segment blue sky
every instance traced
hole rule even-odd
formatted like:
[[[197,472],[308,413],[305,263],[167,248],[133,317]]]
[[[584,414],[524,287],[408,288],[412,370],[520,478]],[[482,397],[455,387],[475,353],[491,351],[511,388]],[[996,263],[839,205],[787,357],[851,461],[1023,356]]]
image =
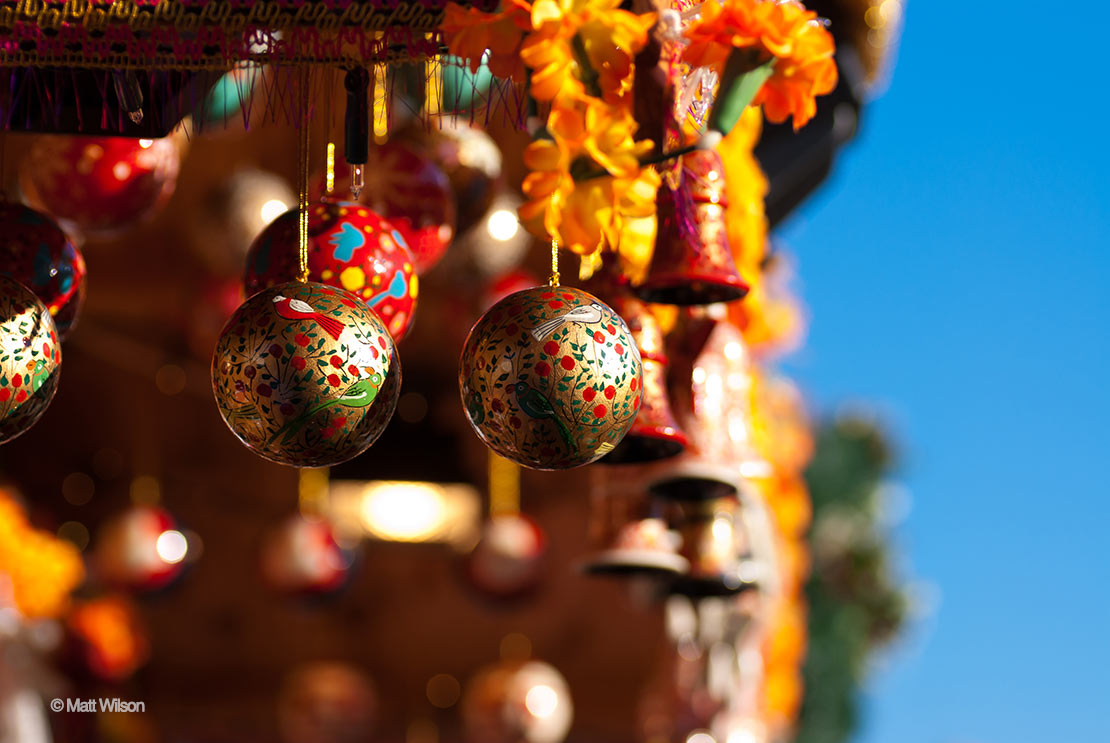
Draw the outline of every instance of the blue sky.
[[[912,576],[936,584],[939,601],[871,676],[858,743],[1103,743],[1110,739],[1110,534],[1110,340],[1110,83],[1105,62],[1105,20],[1098,6],[1029,2],[952,4],[920,0],[909,4],[905,32],[890,89],[868,108],[860,136],[843,155],[831,181],[780,233],[798,256],[801,288],[813,317],[807,344],[784,367],[804,384],[816,409],[829,412],[845,401],[867,401],[881,412],[902,448],[901,480],[911,489],[913,511],[895,532]]]

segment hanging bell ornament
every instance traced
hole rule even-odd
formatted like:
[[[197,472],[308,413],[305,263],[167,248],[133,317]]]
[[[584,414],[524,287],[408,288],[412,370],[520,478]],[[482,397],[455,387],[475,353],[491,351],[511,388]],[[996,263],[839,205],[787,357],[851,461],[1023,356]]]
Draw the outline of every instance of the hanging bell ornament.
[[[472,327],[461,355],[459,381],[463,405],[471,425],[482,440],[500,456],[532,469],[566,469],[591,463],[613,450],[632,426],[640,406],[642,391],[642,364],[634,340],[622,318],[595,296],[574,288],[541,286],[511,294],[488,310]]]
[[[362,299],[381,319],[396,342],[401,341],[411,327],[417,301],[418,285],[413,257],[405,239],[396,226],[367,207],[357,203],[344,201],[324,201],[311,204],[308,211],[308,280],[346,290]],[[299,275],[298,252],[299,209],[294,208],[280,215],[256,237],[248,252],[244,280],[244,292],[248,297],[262,289],[293,280]]]
[[[0,276],[0,445],[16,438],[34,425],[50,404],[57,389],[60,374],[61,350],[59,339],[48,309],[32,292],[18,282],[5,276]]]
[[[612,303],[613,308],[625,321],[640,353],[643,367],[643,397],[637,417],[628,433],[618,446],[599,461],[608,464],[640,463],[668,458],[680,454],[687,446],[687,437],[674,418],[668,397],[666,378],[668,359],[664,352],[663,337],[658,321],[648,306],[623,291]]]
[[[690,563],[688,572],[676,579],[670,588],[671,593],[696,598],[731,595],[755,586],[754,577],[744,571],[748,564],[744,559],[749,551],[745,533],[739,518],[740,506],[735,496],[712,500],[672,503],[670,522],[682,537],[681,555]]]
[[[626,469],[621,470],[607,468],[595,471],[597,479],[591,491],[591,514],[590,537],[594,550],[583,566],[585,573],[597,575],[630,576],[639,575],[674,575],[686,572],[690,566],[678,552],[681,540],[677,533],[673,532],[657,510],[636,477]]]
[[[725,192],[724,169],[718,154],[711,150],[697,150],[685,156],[678,186],[674,189],[664,183],[659,190],[657,199],[658,227],[652,258],[646,278],[635,290],[644,301],[674,305],[700,305],[734,301],[743,298],[749,290],[736,268],[728,240],[725,213],[728,204]]]
[[[0,247],[0,274],[11,277],[26,286],[47,306],[60,337],[64,339],[75,324],[85,295],[85,262],[81,253],[61,227],[48,216],[19,203],[0,200],[0,229],[4,234]]]
[[[365,451],[384,432],[398,401],[401,373],[398,352],[384,324],[356,295],[323,284],[293,281],[260,291],[244,302],[226,324],[216,345],[212,366],[213,389],[220,414],[237,438],[258,455],[275,462],[298,467],[321,467],[339,464]]]

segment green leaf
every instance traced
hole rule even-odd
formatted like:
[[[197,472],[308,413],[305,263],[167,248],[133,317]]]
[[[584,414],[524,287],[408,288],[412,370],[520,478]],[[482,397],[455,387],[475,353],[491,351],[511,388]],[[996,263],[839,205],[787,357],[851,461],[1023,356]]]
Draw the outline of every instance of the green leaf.
[[[773,73],[775,59],[754,67],[750,51],[737,49],[731,53],[726,64],[719,92],[708,122],[708,129],[726,135],[730,133],[751,101]]]

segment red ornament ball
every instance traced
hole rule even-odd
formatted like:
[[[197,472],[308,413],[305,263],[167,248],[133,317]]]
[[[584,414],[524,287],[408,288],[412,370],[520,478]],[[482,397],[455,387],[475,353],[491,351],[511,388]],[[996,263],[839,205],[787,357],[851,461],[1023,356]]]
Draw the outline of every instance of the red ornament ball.
[[[394,225],[364,205],[345,201],[323,201],[309,206],[308,280],[346,290],[362,299],[382,320],[395,341],[400,341],[411,327],[418,294],[418,284],[413,259],[405,238]],[[299,239],[298,210],[290,210],[280,216],[258,235],[248,253],[244,283],[245,293],[250,296],[263,289],[296,279],[299,273]]]
[[[364,452],[385,429],[395,409],[400,389],[400,362],[393,340],[379,318],[356,295],[327,285],[294,281],[262,290],[244,302],[226,324],[217,343],[212,364],[213,388],[219,411],[236,437],[256,454],[275,462],[297,467],[320,467],[338,464]]]
[[[0,240],[0,274],[11,277],[29,288],[47,307],[53,319],[59,336],[64,339],[73,327],[84,299],[86,266],[82,254],[63,230],[48,216],[18,203],[0,200],[0,231],[4,235]]]
[[[47,308],[30,290],[11,278],[0,276],[0,444],[10,441],[28,430],[40,418],[54,397],[60,375],[61,349],[58,335]]]
[[[21,184],[29,202],[36,208],[43,210],[91,235],[110,236],[131,226],[165,205],[175,188],[181,157],[179,144],[173,135],[160,139],[134,139],[119,137],[76,137],[51,135],[39,138],[33,143],[21,169]]]
[[[483,442],[503,457],[533,469],[566,469],[594,462],[615,448],[633,424],[642,400],[642,363],[636,344],[622,318],[597,298],[575,288],[541,286],[511,294],[488,310],[473,327],[464,346],[460,362],[460,393],[470,423]]]
[[[454,198],[448,178],[432,159],[407,143],[393,141],[382,145],[371,147],[368,162],[364,169],[364,187],[358,200],[389,221],[403,234],[415,260],[416,272],[422,276],[442,258],[455,234],[456,210]],[[337,163],[335,173],[337,184],[350,184],[350,166]],[[324,179],[319,178],[313,196],[324,196]],[[340,190],[346,194],[347,185],[343,185]]]

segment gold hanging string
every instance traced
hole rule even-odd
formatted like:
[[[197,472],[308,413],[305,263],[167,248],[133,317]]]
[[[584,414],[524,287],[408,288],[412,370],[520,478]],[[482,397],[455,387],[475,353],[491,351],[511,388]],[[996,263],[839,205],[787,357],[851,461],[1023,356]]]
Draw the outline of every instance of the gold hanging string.
[[[438,56],[430,56],[425,61],[425,85],[424,108],[429,123],[441,113],[441,91],[442,67],[439,62]],[[428,38],[432,38],[435,34],[430,34]]]
[[[518,514],[520,510],[520,466],[490,451],[488,455],[488,478],[489,510],[491,516],[514,515]]]
[[[335,142],[327,142],[326,157],[326,181],[325,186],[327,195],[331,195],[334,189],[335,171],[334,167],[335,163]]]
[[[329,477],[329,470],[325,468],[311,469],[303,468],[298,470],[298,508],[301,515],[307,519],[320,519],[325,517],[327,508]]]
[[[384,142],[388,134],[388,107],[386,63],[376,63],[372,66],[374,71],[373,90],[373,129],[374,141],[379,144]]]
[[[560,284],[560,275],[558,267],[558,241],[556,238],[552,238],[551,247],[551,275],[549,281],[549,286],[554,287],[558,287]]]
[[[310,98],[309,91],[309,67],[306,65],[301,68],[299,111],[300,115],[298,188],[299,194],[299,264],[300,272],[298,278],[300,282],[307,282],[309,277],[308,256],[308,224],[309,208],[308,185],[309,157]]]

